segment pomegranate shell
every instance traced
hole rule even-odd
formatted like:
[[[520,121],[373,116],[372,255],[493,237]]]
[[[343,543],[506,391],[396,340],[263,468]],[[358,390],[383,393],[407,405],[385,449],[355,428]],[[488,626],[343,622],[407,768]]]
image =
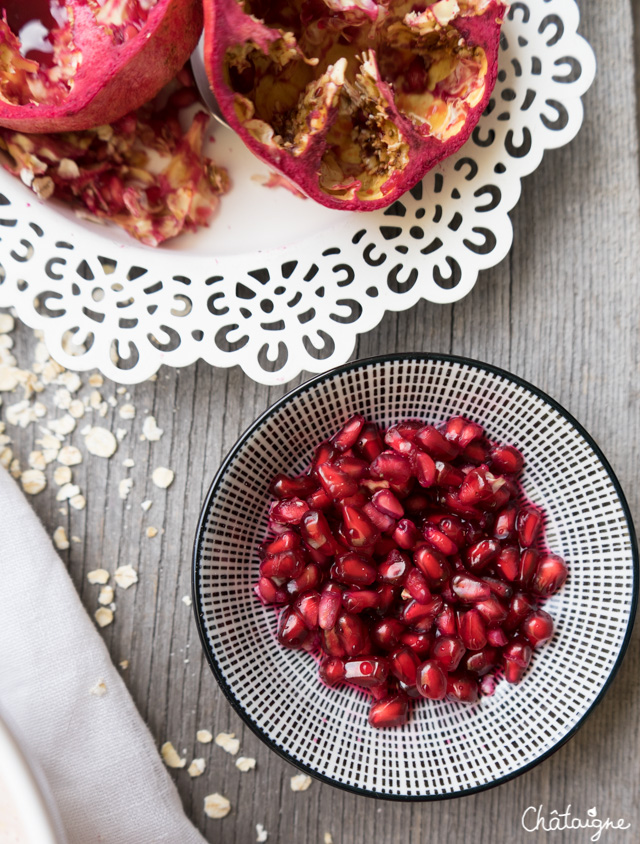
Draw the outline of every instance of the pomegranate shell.
[[[261,0],[205,0],[205,67],[223,116],[253,153],[294,182],[305,194],[327,207],[348,210],[373,210],[390,205],[436,164],[459,149],[472,132],[488,102],[496,80],[500,29],[506,6],[496,0],[467,0],[463,3],[441,0],[421,10],[396,0],[351,2],[347,0],[306,0],[300,4],[269,4]]]
[[[35,63],[33,68],[18,72],[13,68],[25,64],[18,52],[19,42],[4,21],[0,21],[0,41],[11,54],[10,69],[3,72],[8,81],[21,77],[19,82],[12,81],[11,91],[25,87],[12,97],[0,96],[0,126],[28,133],[75,131],[111,123],[147,102],[178,73],[196,46],[202,27],[202,8],[198,0],[158,0],[146,13],[140,0],[127,4],[125,15],[117,4],[106,4],[94,8],[84,0],[64,0],[69,21],[60,28],[71,35],[71,44],[62,50],[62,81],[52,81],[45,70]],[[140,28],[130,37],[126,37],[127,14],[132,6],[142,18]],[[35,81],[37,92],[46,91],[42,101],[36,100],[27,80]],[[8,99],[27,99],[24,103],[11,103]],[[109,18],[106,9],[113,5],[113,17]],[[60,66],[56,64],[51,68],[57,76]]]

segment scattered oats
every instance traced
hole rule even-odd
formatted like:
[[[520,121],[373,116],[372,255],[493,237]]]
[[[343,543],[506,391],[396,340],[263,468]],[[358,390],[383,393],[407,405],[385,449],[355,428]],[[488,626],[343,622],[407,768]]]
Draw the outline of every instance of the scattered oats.
[[[49,428],[56,434],[63,437],[72,432],[76,427],[76,420],[68,413],[58,419],[49,421]]]
[[[56,496],[56,501],[63,501],[68,500],[79,494],[80,490],[79,486],[69,483],[65,483],[59,490]]]
[[[113,396],[109,396],[107,399],[108,404],[114,409],[117,405],[117,399]]]
[[[47,408],[43,403],[39,402],[35,402],[33,406],[33,411],[36,418],[41,418],[45,416],[47,412]]]
[[[124,659],[119,662],[119,665],[122,670],[126,670],[129,666],[129,660],[125,659]]]
[[[63,387],[56,390],[53,400],[54,406],[60,409],[66,410],[70,407],[72,400],[71,393],[67,389]]]
[[[152,526],[149,526],[146,530],[146,534],[148,538],[154,538],[158,533],[158,529]]]
[[[106,585],[101,588],[99,593],[98,600],[99,604],[107,606],[113,603],[114,597],[114,591],[113,587],[109,585]]]
[[[68,445],[60,448],[57,458],[58,462],[68,467],[80,464],[83,459],[82,454],[77,447]]]
[[[97,622],[100,627],[104,627],[112,623],[114,619],[114,614],[112,609],[107,607],[100,607],[95,611],[94,616]]]
[[[120,407],[119,412],[119,416],[124,420],[130,420],[135,418],[136,412],[135,407],[131,404],[125,404]]]
[[[68,516],[68,508],[59,508],[59,513],[63,516]]]
[[[144,421],[143,426],[143,436],[149,441],[157,441],[163,436],[163,429],[160,429],[157,425],[155,417],[151,416],[147,416]]]
[[[324,844],[333,844],[333,840],[332,836],[330,832],[325,832],[324,835]]]
[[[256,833],[257,835],[256,840],[257,844],[263,844],[267,841],[268,837],[268,832],[262,824],[258,823],[256,826]]]
[[[242,772],[248,772],[256,767],[256,759],[249,757],[239,757],[236,761],[235,766]]]
[[[110,576],[108,571],[100,568],[100,569],[93,570],[87,573],[87,578],[90,584],[98,584],[102,585],[107,583]]]
[[[69,504],[75,509],[79,511],[85,509],[86,505],[86,500],[84,496],[80,494],[78,494],[69,499]]]
[[[172,743],[168,741],[163,744],[161,748],[161,754],[164,761],[167,766],[173,768],[184,768],[186,764],[186,758],[181,758],[174,747]]]
[[[117,387],[116,392],[117,395],[124,395],[126,392],[126,387],[122,386],[118,386],[120,387]]]
[[[18,370],[12,366],[1,365],[0,368],[0,391],[5,392],[9,392],[15,389],[19,383],[18,374]]]
[[[55,547],[59,550],[67,550],[70,546],[66,533],[64,526],[58,526],[54,532],[53,536],[53,540]]]
[[[36,450],[30,452],[28,459],[29,466],[33,469],[35,469],[43,471],[46,467],[46,462],[43,455],[42,451]]]
[[[12,332],[14,329],[15,323],[14,318],[10,314],[6,313],[0,313],[0,334],[6,334]]]
[[[89,377],[88,382],[91,387],[99,387],[103,385],[104,381],[103,376],[99,373],[94,373]]]
[[[92,409],[97,410],[101,405],[103,400],[100,392],[96,390],[91,392],[89,399],[89,404]]]
[[[78,419],[82,418],[85,414],[85,407],[82,401],[75,399],[71,403],[68,409],[70,414],[73,418]]]
[[[123,462],[123,466],[127,468],[133,468],[135,465],[135,461],[131,458],[126,458]]]
[[[119,482],[118,488],[119,496],[122,500],[125,500],[129,494],[133,485],[133,478],[125,478]]]
[[[21,484],[26,494],[35,495],[41,492],[46,488],[47,482],[44,473],[38,469],[30,469],[24,471],[21,476]]]
[[[153,483],[158,487],[162,489],[168,488],[174,480],[174,472],[170,469],[163,467],[158,467],[153,471],[152,478]]]
[[[194,758],[188,769],[188,772],[191,777],[195,777],[199,776],[204,772],[206,765],[204,758]]]
[[[46,363],[43,361],[39,361],[46,364],[42,368],[41,378],[44,384],[48,384],[53,383],[61,372],[65,370],[53,360],[47,360]],[[47,355],[46,348],[43,344],[39,344],[44,350],[44,354]],[[36,350],[36,360],[37,358],[37,348]]]
[[[114,435],[110,431],[105,428],[93,426],[86,435],[85,441],[88,451],[92,454],[96,456],[107,458],[111,457],[117,449],[117,441]]]
[[[0,451],[0,464],[6,469],[8,469],[12,461],[13,457],[13,452],[10,447],[6,447]]]
[[[19,479],[22,473],[21,471],[19,459],[15,457],[11,462],[9,469],[11,475],[15,480]]]
[[[204,812],[208,817],[218,819],[222,818],[229,814],[231,807],[229,800],[225,797],[218,793],[214,793],[204,797]]]
[[[151,507],[153,502],[150,500],[146,500],[141,503],[141,507],[146,513]]]
[[[232,755],[236,755],[238,753],[240,745],[240,741],[236,738],[234,733],[227,733],[221,732],[215,738],[215,744]]]
[[[105,682],[103,679],[99,679],[93,687],[89,690],[92,695],[99,697],[103,696],[107,691],[107,687]]]
[[[62,465],[55,468],[54,473],[54,481],[58,486],[62,486],[71,483],[72,477],[72,473],[71,468],[67,466]]]
[[[81,538],[75,535],[72,535],[71,540],[75,543],[79,543],[82,541]]]
[[[205,729],[197,730],[196,736],[196,740],[201,743],[210,743],[213,739],[213,735],[209,730]]]
[[[108,406],[107,402],[103,401],[98,409],[98,415],[103,418],[107,416],[108,410]]]
[[[187,595],[183,596],[182,601],[188,607],[192,605],[192,599],[190,596]]]
[[[146,381],[153,382],[157,381],[158,376],[157,373],[154,373],[154,374],[150,376]]]
[[[85,425],[80,431],[81,436],[85,436],[91,431],[92,427],[91,425]]]
[[[311,777],[305,774],[299,774],[292,777],[290,783],[291,790],[295,792],[300,792],[305,791],[311,786],[312,782]]]
[[[134,584],[138,582],[138,576],[136,570],[130,565],[129,564],[118,567],[115,572],[114,578],[117,585],[124,589],[127,589]]]
[[[116,435],[118,442],[122,442],[122,440],[126,437],[127,433],[126,429],[121,428],[117,428],[116,433]]]
[[[7,406],[6,411],[6,421],[11,425],[18,426],[25,429],[31,422],[35,421],[36,417],[35,411],[26,399],[13,405]]]
[[[81,379],[76,372],[68,371],[63,371],[58,378],[58,382],[62,384],[72,393],[74,393],[78,391],[82,385]]]

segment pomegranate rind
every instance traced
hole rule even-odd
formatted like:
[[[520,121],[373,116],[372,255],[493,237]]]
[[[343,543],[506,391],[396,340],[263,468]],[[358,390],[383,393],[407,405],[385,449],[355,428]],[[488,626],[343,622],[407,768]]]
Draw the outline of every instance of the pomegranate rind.
[[[444,0],[428,6],[424,12],[414,12],[409,4],[392,2],[380,6],[366,0],[311,0],[300,7],[302,47],[293,33],[280,24],[271,26],[247,12],[238,0],[205,0],[205,65],[210,83],[225,119],[252,152],[292,181],[308,196],[330,208],[349,210],[373,210],[388,206],[423,177],[428,170],[461,147],[469,137],[487,105],[497,77],[500,29],[506,6],[497,0]],[[438,37],[437,49],[449,49],[458,62],[448,76],[438,79],[436,66],[430,66],[432,93],[425,89],[413,100],[423,111],[432,100],[447,116],[441,129],[432,129],[433,115],[412,116],[413,101],[381,71],[376,46],[407,53],[407,40]],[[259,82],[252,82],[251,96],[233,89],[230,67],[251,69],[254,79],[260,75],[253,62],[286,71],[293,80],[318,64],[318,74],[301,90],[296,106],[286,113],[286,132],[279,134],[256,105]],[[322,31],[371,26],[375,45],[355,56],[340,56],[338,46],[312,56],[308,23],[317,24],[319,4],[329,16]],[[445,82],[454,89],[465,90],[465,69],[460,69],[466,61],[477,64],[477,86],[458,99],[437,88]],[[347,102],[357,115],[367,115],[364,129],[344,115]],[[379,35],[390,8],[402,11],[403,15]],[[360,174],[352,174],[344,161],[359,159],[363,161]],[[276,97],[279,82],[273,78],[268,97]],[[312,7],[308,21],[303,19],[306,7]],[[381,56],[388,69],[394,62]],[[260,0],[244,0],[247,7]],[[282,123],[283,111],[275,115]]]
[[[180,70],[197,44],[202,28],[202,8],[198,0],[157,0],[137,34],[120,44],[116,44],[106,28],[97,21],[95,11],[83,0],[66,0],[74,55],[74,65],[68,92],[54,97],[52,102],[33,102],[18,104],[5,101],[0,83],[0,125],[17,131],[31,133],[74,131],[86,129],[113,122],[152,99]],[[15,53],[14,46],[17,41],[4,21],[0,21],[0,59],[4,47]],[[28,71],[22,68],[23,75]]]

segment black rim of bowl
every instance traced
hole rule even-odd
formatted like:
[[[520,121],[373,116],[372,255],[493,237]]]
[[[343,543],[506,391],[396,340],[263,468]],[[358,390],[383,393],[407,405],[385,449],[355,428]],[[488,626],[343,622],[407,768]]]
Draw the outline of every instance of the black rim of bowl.
[[[575,735],[602,700],[619,669],[630,641],[638,603],[638,546],[631,512],[617,477],[597,443],[581,424],[556,400],[524,379],[494,365],[462,356],[418,352],[382,355],[356,360],[319,374],[290,391],[261,414],[240,437],[220,465],[207,494],[200,514],[194,546],[192,572],[192,586],[194,611],[202,646],[212,671],[227,700],[247,725],[269,748],[298,769],[323,782],[353,794],[367,797],[404,802],[427,802],[467,796],[499,786],[529,771],[548,758]],[[461,364],[486,371],[511,381],[535,394],[549,404],[578,431],[595,453],[611,480],[623,510],[629,532],[633,566],[633,591],[626,632],[617,658],[597,697],[579,721],[554,745],[531,762],[500,778],[470,788],[439,794],[415,795],[388,794],[342,783],[318,772],[295,758],[272,741],[263,730],[244,710],[222,675],[215,654],[208,641],[198,586],[200,552],[211,505],[220,483],[237,453],[247,440],[270,416],[296,396],[337,375],[376,364],[399,361],[428,361]]]

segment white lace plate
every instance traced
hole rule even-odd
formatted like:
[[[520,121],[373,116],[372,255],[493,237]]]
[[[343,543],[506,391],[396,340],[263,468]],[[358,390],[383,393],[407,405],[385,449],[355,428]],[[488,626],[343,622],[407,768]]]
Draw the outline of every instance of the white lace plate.
[[[498,81],[488,109],[467,144],[387,210],[370,213],[333,212],[281,190],[269,190],[261,184],[268,172],[229,130],[219,126],[209,151],[217,162],[228,165],[235,185],[209,229],[186,235],[159,249],[141,246],[116,229],[82,221],[56,203],[42,203],[14,177],[0,171],[0,308],[13,306],[24,323],[43,331],[50,354],[69,370],[99,369],[115,382],[136,383],[149,377],[162,365],[185,366],[200,358],[219,368],[239,365],[252,379],[265,384],[285,383],[303,370],[318,372],[347,361],[358,334],[374,329],[386,311],[405,311],[422,298],[439,304],[459,300],[471,290],[480,270],[496,265],[508,252],[513,238],[509,213],[519,198],[522,178],[539,166],[544,150],[565,145],[578,133],[583,115],[581,98],[595,75],[595,58],[589,45],[577,32],[579,13],[575,0],[512,3],[503,30]]]

